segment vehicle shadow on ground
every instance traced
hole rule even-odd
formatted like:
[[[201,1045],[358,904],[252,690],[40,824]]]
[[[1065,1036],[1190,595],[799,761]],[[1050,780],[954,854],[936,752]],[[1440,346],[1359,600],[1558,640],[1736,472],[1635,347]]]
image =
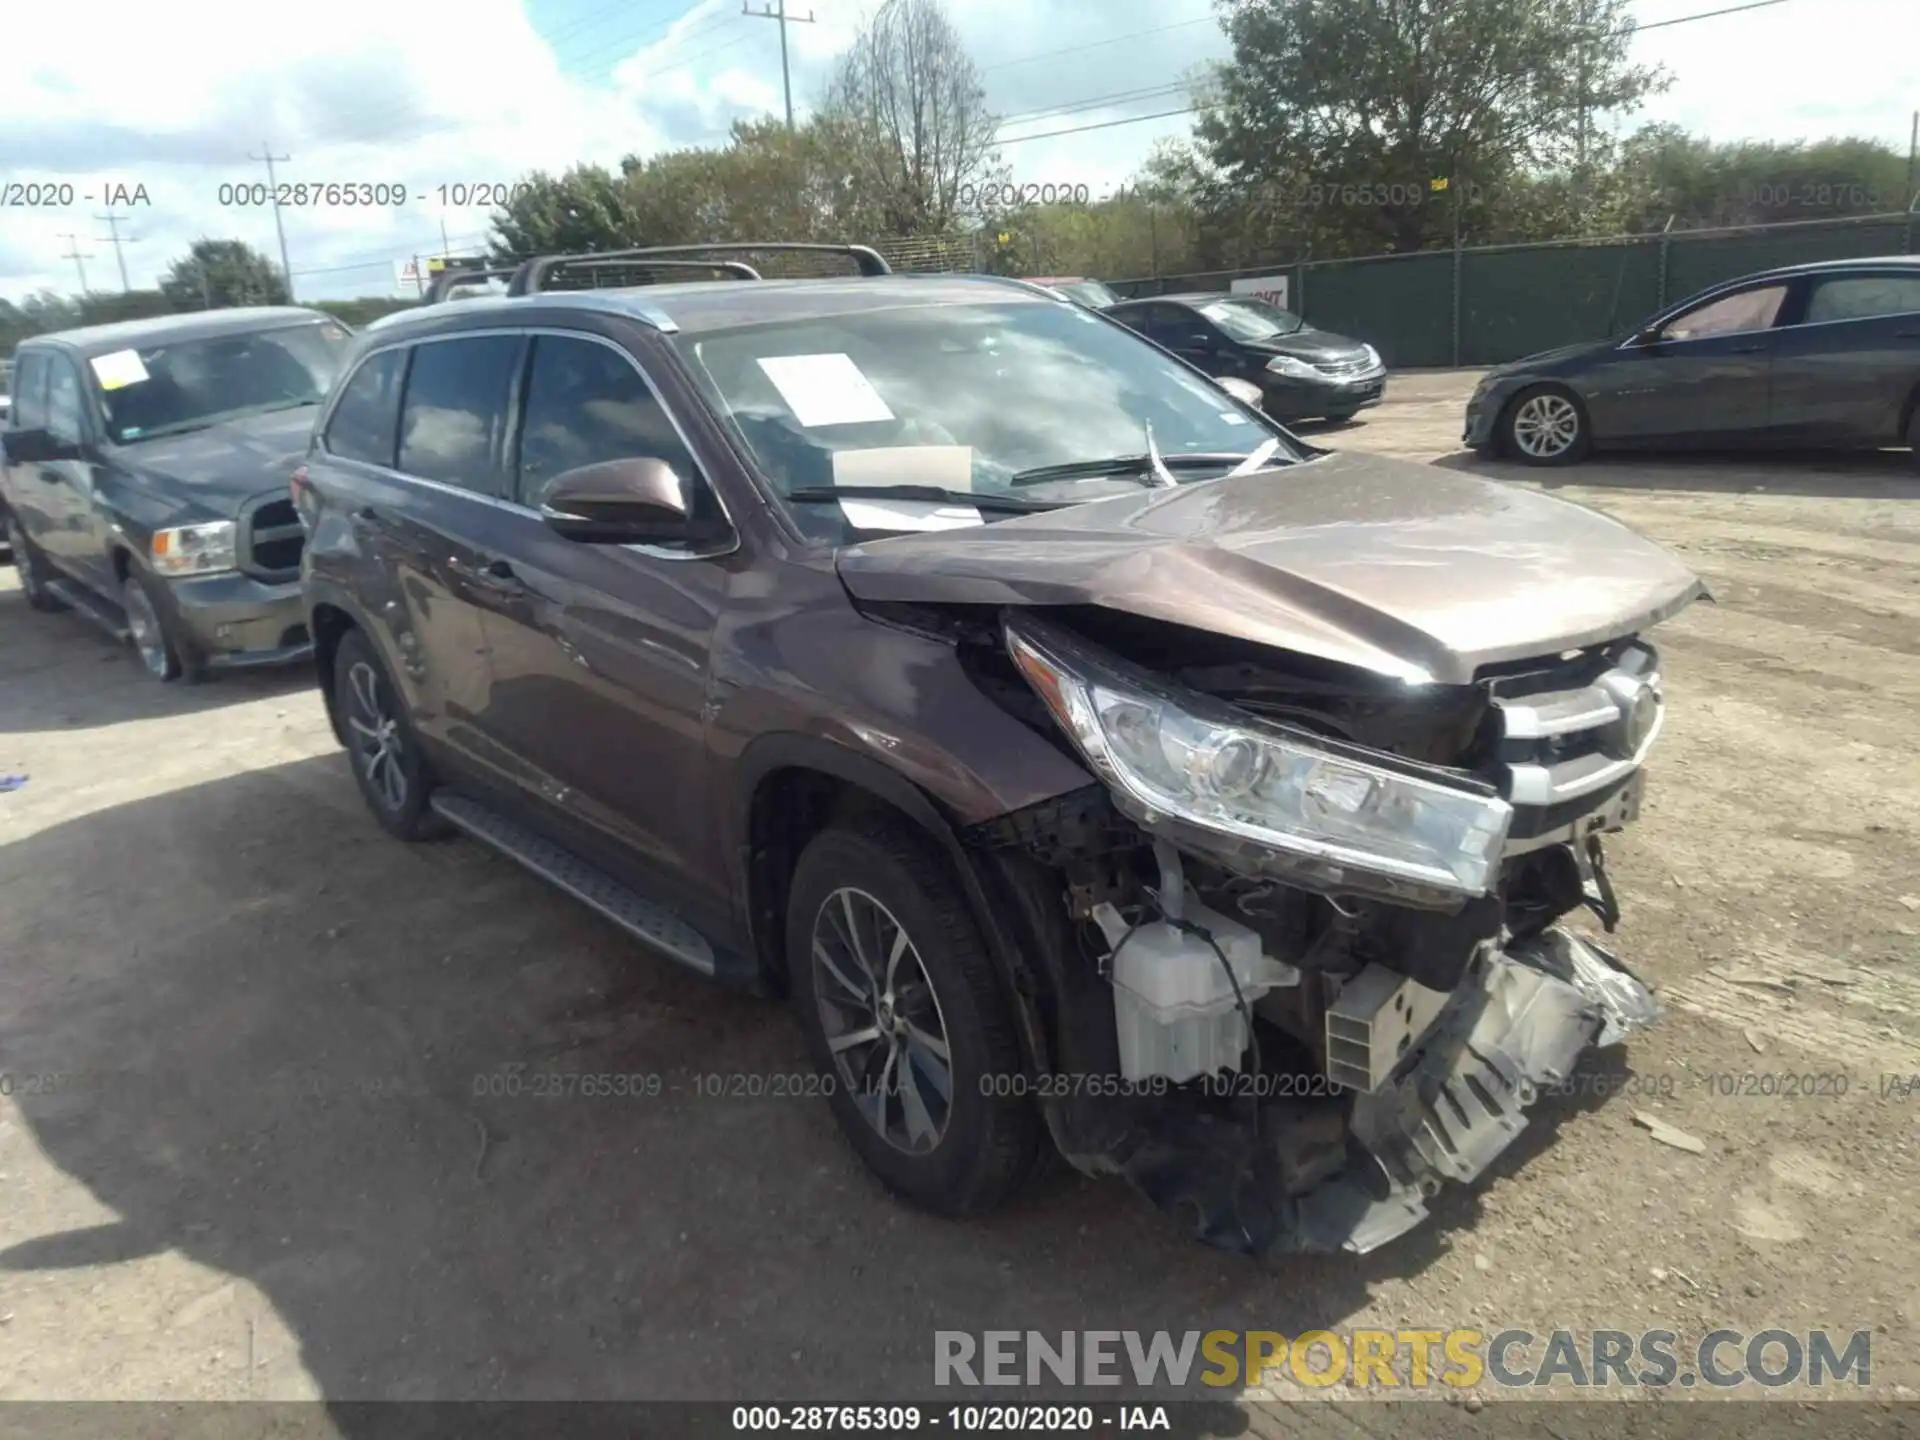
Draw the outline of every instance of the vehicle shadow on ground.
[[[259,699],[284,698],[319,704],[311,663],[217,674],[195,684],[162,683],[145,676],[132,649],[72,612],[46,613],[32,611],[18,589],[0,583],[0,734],[109,726],[125,721],[204,712]],[[109,664],[123,667],[126,682],[103,685],[93,672]]]
[[[1771,494],[1893,500],[1920,500],[1920,472],[1908,451],[1888,450],[1864,452],[1801,451],[1653,452],[1612,453],[1566,467],[1533,467],[1464,450],[1435,459],[1434,464],[1500,479],[1529,481],[1547,489],[1576,488],[1739,494]]]
[[[932,1387],[937,1330],[1339,1330],[1384,1281],[1458,1263],[1448,1231],[1474,1225],[1480,1201],[1455,1189],[1429,1226],[1374,1254],[1251,1262],[1199,1246],[1118,1181],[1093,1182],[1061,1169],[1004,1212],[975,1223],[942,1222],[895,1203],[854,1159],[820,1099],[804,1094],[805,1048],[781,1005],[725,992],[650,955],[509,863],[463,840],[411,847],[386,838],[365,813],[337,755],[242,773],[92,813],[0,847],[0,1064],[40,1151],[120,1218],[15,1241],[0,1255],[0,1273],[57,1277],[64,1305],[107,1288],[121,1324],[152,1308],[170,1393],[297,1394],[303,1370],[326,1399],[956,1399]],[[110,1266],[167,1250],[240,1279],[266,1296],[196,1304],[113,1281]],[[1525,1131],[1505,1170],[1554,1143],[1551,1116]],[[291,1336],[247,1363],[258,1333]],[[1216,1401],[1234,1392],[1190,1385],[1188,1397]],[[1422,1324],[1471,1324],[1465,1309]]]

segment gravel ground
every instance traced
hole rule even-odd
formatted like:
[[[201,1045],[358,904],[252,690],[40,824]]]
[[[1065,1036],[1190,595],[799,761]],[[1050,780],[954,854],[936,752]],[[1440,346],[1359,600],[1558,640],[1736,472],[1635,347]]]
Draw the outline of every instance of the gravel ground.
[[[1058,1174],[988,1222],[952,1225],[900,1208],[856,1164],[818,1099],[710,1097],[700,1077],[801,1074],[804,1050],[782,1009],[725,994],[641,951],[533,878],[467,842],[410,848],[385,839],[364,812],[303,677],[248,677],[164,690],[75,617],[32,614],[0,570],[0,769],[31,776],[0,800],[0,1072],[0,1399],[927,1398],[936,1329],[1509,1328],[1874,1331],[1874,1391],[1909,1393],[1920,1287],[1913,1207],[1919,1107],[1880,1078],[1920,1074],[1920,753],[1912,742],[1920,690],[1920,485],[1901,454],[1869,457],[1609,460],[1548,477],[1560,493],[1611,513],[1687,556],[1717,594],[1661,630],[1671,707],[1643,820],[1610,853],[1626,915],[1616,947],[1655,984],[1670,1014],[1577,1098],[1552,1101],[1492,1177],[1438,1203],[1437,1222],[1372,1256],[1251,1265],[1197,1246],[1122,1186]],[[1400,376],[1389,403],[1320,443],[1483,469],[1523,484],[1540,476],[1459,454],[1459,417],[1471,374]],[[505,1098],[475,1092],[508,1066],[646,1077],[641,1098]],[[1657,1115],[1701,1141],[1701,1154],[1658,1143],[1633,1114]],[[1281,1433],[1260,1392],[1225,1428]],[[1817,1077],[1812,1096],[1775,1094],[1774,1076]]]

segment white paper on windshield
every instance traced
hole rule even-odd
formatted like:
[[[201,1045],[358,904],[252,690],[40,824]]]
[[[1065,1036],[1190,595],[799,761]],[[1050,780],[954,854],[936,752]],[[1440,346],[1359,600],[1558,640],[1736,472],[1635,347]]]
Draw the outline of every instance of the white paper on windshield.
[[[108,391],[148,381],[149,375],[136,350],[127,349],[91,358],[90,363],[101,388]]]
[[[1228,478],[1254,473],[1265,465],[1279,449],[1280,442],[1276,439],[1269,439],[1254,450],[1244,460],[1228,473]]]
[[[833,452],[833,481],[836,486],[858,487],[912,484],[963,492],[972,491],[973,453],[969,445],[888,446]],[[846,521],[857,529],[934,531],[983,524],[983,517],[976,507],[951,502],[857,498],[850,495],[839,502]]]
[[[762,358],[757,362],[804,428],[890,421],[896,416],[847,354],[819,354]]]
[[[1252,423],[1247,416],[1234,412],[1218,412],[1221,420],[1226,423],[1236,425]]]

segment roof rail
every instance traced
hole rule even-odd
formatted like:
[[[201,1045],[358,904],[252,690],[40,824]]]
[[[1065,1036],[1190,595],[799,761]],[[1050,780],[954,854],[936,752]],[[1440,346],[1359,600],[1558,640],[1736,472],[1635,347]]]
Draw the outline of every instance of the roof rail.
[[[431,304],[444,301],[451,290],[462,283],[482,282],[491,279],[509,279],[515,272],[517,267],[479,269],[445,269],[435,276],[429,288],[420,303]]]
[[[891,275],[891,267],[878,252],[864,245],[787,242],[729,242],[721,243],[652,247],[622,251],[545,255],[522,263],[509,285],[507,294],[515,296],[538,292],[547,274],[561,266],[651,259],[663,266],[671,263],[677,267],[720,269],[744,279],[762,278],[750,267],[740,262],[684,260],[670,261],[666,257],[695,257],[720,253],[793,252],[846,255],[854,260],[863,276]]]
[[[743,262],[722,260],[684,260],[655,258],[653,251],[629,251],[597,252],[573,256],[543,256],[524,262],[514,272],[507,291],[508,296],[520,296],[539,292],[547,288],[543,282],[558,267],[590,269],[619,267],[643,270],[717,272],[732,279],[757,280],[762,278],[758,271]]]

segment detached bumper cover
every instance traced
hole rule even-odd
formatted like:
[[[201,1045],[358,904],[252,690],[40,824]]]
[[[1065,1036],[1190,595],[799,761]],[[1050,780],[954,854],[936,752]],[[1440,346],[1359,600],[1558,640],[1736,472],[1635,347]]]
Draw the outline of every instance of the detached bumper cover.
[[[1659,1018],[1651,993],[1602,948],[1555,928],[1507,952],[1483,951],[1426,1035],[1410,1068],[1378,1091],[1320,1103],[1267,1102],[1257,1118],[1163,1112],[1113,1159],[1121,1173],[1163,1208],[1193,1220],[1199,1239],[1249,1255],[1344,1251],[1365,1254],[1420,1225],[1445,1181],[1473,1182],[1518,1137],[1541,1090],[1564,1081],[1587,1048],[1614,1044]]]

